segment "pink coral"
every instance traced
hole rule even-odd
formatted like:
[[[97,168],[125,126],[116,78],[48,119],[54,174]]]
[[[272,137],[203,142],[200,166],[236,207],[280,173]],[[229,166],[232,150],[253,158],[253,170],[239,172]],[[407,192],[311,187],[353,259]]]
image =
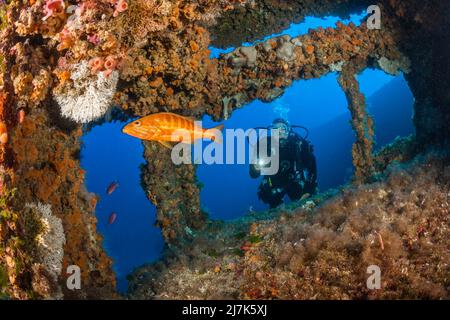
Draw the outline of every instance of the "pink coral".
[[[117,58],[114,56],[109,56],[105,59],[104,64],[104,66],[106,70],[104,71],[104,75],[107,77],[117,68],[118,62]]]
[[[62,13],[65,7],[65,3],[64,0],[47,0],[45,3],[44,7],[44,11],[45,15],[42,20],[46,21],[49,17]]]
[[[117,65],[117,61],[116,57],[112,56],[108,56],[106,59],[104,64],[106,69],[114,69]]]
[[[128,8],[128,4],[126,0],[118,0],[115,6],[115,10],[113,16],[116,17],[121,13],[127,10]]]
[[[58,63],[57,64],[59,68],[66,68],[68,64],[67,63],[67,58],[63,56],[64,57],[60,57],[58,60]]]
[[[96,73],[100,71],[104,70],[104,62],[103,58],[97,57],[90,60],[89,65],[91,69],[92,73]]]
[[[99,36],[95,34],[93,35],[88,35],[87,38],[89,42],[95,45],[96,45],[100,44],[101,40]]]

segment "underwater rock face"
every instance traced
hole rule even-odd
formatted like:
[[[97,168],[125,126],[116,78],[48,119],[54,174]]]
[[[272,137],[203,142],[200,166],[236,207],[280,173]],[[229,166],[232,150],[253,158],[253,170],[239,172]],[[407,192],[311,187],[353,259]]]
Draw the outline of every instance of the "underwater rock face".
[[[293,80],[317,78],[331,72],[340,71],[343,90],[347,93],[357,139],[354,149],[354,163],[361,181],[378,171],[382,173],[391,159],[406,160],[429,146],[447,146],[450,139],[450,72],[449,6],[447,2],[380,0],[384,27],[380,30],[368,30],[364,23],[359,27],[338,23],[336,28],[318,28],[301,37],[278,37],[250,47],[240,47],[243,41],[252,41],[277,32],[308,15],[338,15],[342,17],[366,7],[369,2],[355,0],[333,1],[329,0],[263,1],[106,0],[60,1],[37,0],[28,2],[8,0],[0,6],[0,198],[0,258],[1,292],[18,299],[55,297],[74,298],[115,298],[115,282],[110,260],[103,251],[94,216],[96,197],[86,191],[78,157],[82,124],[100,118],[110,108],[110,100],[129,115],[145,115],[161,111],[172,111],[196,118],[208,113],[215,119],[226,119],[236,109],[256,99],[270,101],[280,96]],[[229,265],[214,266],[214,274],[201,273],[180,266],[180,280],[195,278],[192,288],[201,281],[205,284],[200,291],[205,297],[269,297],[314,298],[310,291],[295,294],[290,291],[298,284],[293,274],[307,275],[301,284],[312,289],[324,282],[333,283],[329,292],[320,292],[319,297],[372,297],[357,285],[362,274],[349,274],[350,267],[362,272],[354,257],[379,260],[400,277],[405,277],[410,289],[394,286],[394,280],[387,279],[392,288],[385,297],[449,297],[441,273],[431,274],[430,269],[416,270],[416,277],[392,267],[392,258],[407,259],[409,265],[400,264],[410,271],[430,258],[434,266],[443,266],[425,242],[424,230],[411,252],[400,239],[413,236],[414,232],[395,227],[391,230],[379,219],[369,233],[347,227],[358,234],[357,247],[353,248],[345,232],[335,230],[335,222],[328,224],[320,208],[316,220],[325,230],[308,229],[304,233],[325,248],[318,257],[318,271],[329,258],[335,265],[335,278],[323,278],[311,268],[310,251],[299,251],[286,240],[289,228],[283,220],[272,223],[281,229],[286,239],[270,230],[258,231],[273,240],[272,246],[260,245],[265,254],[248,257],[250,266],[229,257]],[[191,236],[210,224],[200,209],[194,167],[174,168],[164,150],[150,142],[145,144],[147,164],[141,176],[148,195],[158,208],[158,221],[166,240],[186,247],[172,253],[183,258],[190,243],[201,242],[203,238]],[[403,71],[415,97],[414,119],[416,135],[406,149],[385,149],[376,158],[372,153],[372,124],[364,109],[364,102],[356,88],[355,74],[366,67],[380,68],[389,72]],[[56,282],[44,257],[37,256],[35,237],[42,232],[38,217],[26,204],[49,206],[56,221],[61,221],[65,239],[61,273]],[[449,259],[441,249],[448,240],[439,238],[440,229],[434,225],[433,219],[444,219],[437,204],[425,202],[432,210],[420,213],[408,197],[406,222],[417,229],[419,225],[409,217],[416,214],[434,234],[430,234],[443,258]],[[149,284],[157,297],[197,296],[188,288],[177,291],[162,271],[160,283],[167,285],[167,293],[161,289],[159,282]],[[292,267],[286,275],[279,267],[271,266],[276,274],[252,273],[253,263],[266,262],[269,256]],[[71,265],[81,266],[83,288],[78,291],[68,290],[64,285],[67,278],[65,271]],[[228,268],[243,278],[240,289],[226,287],[213,294],[209,283],[221,284],[235,276],[220,271]],[[433,175],[417,169],[426,190],[435,190],[444,201],[442,187]],[[89,79],[79,92],[68,94],[76,85],[77,66],[88,63],[90,69],[83,74]],[[218,47],[236,46],[235,52],[210,60],[208,47],[212,44]],[[387,258],[370,249],[367,239],[377,242],[375,231],[384,239]],[[386,202],[381,202],[387,213],[399,220],[392,210],[404,208],[395,202],[391,209]],[[350,215],[339,217],[350,226],[360,210],[354,209]],[[392,186],[393,194],[404,197],[397,182]],[[294,255],[283,258],[279,252],[283,247]],[[147,296],[136,289],[131,291],[131,297]],[[278,284],[285,280],[293,284],[286,289]],[[304,215],[301,211],[294,221],[303,223]],[[273,292],[267,287],[269,279],[276,284]],[[433,281],[429,285],[422,282],[428,275]],[[356,195],[364,198],[366,194],[361,188]],[[256,284],[265,288],[263,293],[255,289]],[[346,277],[349,284],[339,281],[338,277]],[[369,207],[378,202],[366,199]],[[247,245],[244,251],[249,252],[255,246]],[[308,208],[314,211],[314,203],[308,203]],[[327,240],[340,240],[328,245]],[[336,253],[337,249],[345,249],[342,254]]]
[[[420,156],[403,165],[396,164],[389,166],[381,180],[373,183],[347,187],[325,201],[317,197],[297,203],[295,208],[281,208],[269,213],[275,219],[259,221],[251,217],[245,217],[226,225],[211,226],[198,235],[192,243],[176,253],[176,260],[143,267],[134,271],[130,285],[129,297],[135,299],[382,299],[446,299],[450,298],[448,277],[450,273],[449,230],[450,194],[450,159],[448,153]],[[372,265],[380,266],[382,290],[371,290],[366,287],[367,268]]]

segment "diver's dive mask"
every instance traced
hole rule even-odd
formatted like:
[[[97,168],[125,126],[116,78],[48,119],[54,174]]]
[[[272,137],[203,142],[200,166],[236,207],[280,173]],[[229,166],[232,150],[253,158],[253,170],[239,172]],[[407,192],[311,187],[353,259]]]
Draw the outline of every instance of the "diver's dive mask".
[[[289,135],[290,129],[290,127],[286,124],[281,122],[277,122],[272,125],[272,129],[279,130],[279,139],[287,139]]]

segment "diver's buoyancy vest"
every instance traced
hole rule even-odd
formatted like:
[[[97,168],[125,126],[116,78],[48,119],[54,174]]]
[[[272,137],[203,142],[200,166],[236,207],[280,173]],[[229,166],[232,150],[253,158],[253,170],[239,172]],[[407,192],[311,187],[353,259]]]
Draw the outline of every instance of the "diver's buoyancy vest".
[[[287,141],[280,141],[279,150],[279,172],[271,177],[272,180],[276,185],[278,180],[284,180],[288,178],[292,174],[303,169],[301,163],[302,143],[306,143],[295,133],[291,132],[286,140]]]

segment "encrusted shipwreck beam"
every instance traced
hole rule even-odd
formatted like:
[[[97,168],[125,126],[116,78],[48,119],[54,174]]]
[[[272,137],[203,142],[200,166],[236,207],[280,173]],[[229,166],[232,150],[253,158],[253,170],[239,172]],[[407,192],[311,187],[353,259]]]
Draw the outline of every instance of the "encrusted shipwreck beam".
[[[331,0],[296,0],[284,1],[262,0],[251,0],[246,2],[246,5],[233,7],[234,9],[226,11],[216,19],[216,23],[207,28],[211,34],[211,42],[213,46],[221,48],[233,47],[237,47],[246,42],[252,42],[280,32],[289,27],[291,23],[298,23],[304,20],[305,16],[315,16],[319,17],[328,16],[338,16],[342,18],[346,18],[352,13],[358,13],[366,9],[370,1],[346,0],[337,1]]]
[[[106,255],[101,246],[102,239],[96,232],[96,219],[94,213],[97,200],[96,195],[88,192],[84,185],[84,172],[80,166],[78,155],[80,151],[78,141],[82,134],[81,128],[68,132],[61,131],[52,125],[45,112],[38,110],[26,116],[13,135],[13,150],[15,158],[15,171],[12,177],[19,201],[14,202],[14,210],[21,213],[28,208],[34,209],[45,208],[52,220],[59,221],[59,228],[45,221],[50,219],[37,215],[45,231],[53,234],[57,241],[41,244],[46,247],[42,254],[39,254],[33,265],[43,265],[38,269],[32,267],[33,272],[32,277],[36,284],[33,288],[38,295],[44,297],[61,298],[63,293],[65,298],[113,298],[115,289],[115,278],[112,272],[112,262]],[[70,265],[79,266],[82,285],[79,290],[69,290],[65,284],[69,274],[67,270]],[[26,246],[22,246],[23,250],[35,258],[35,254]],[[32,222],[28,220],[23,222],[25,231],[32,232],[27,226]],[[55,270],[55,264],[60,266]],[[34,270],[41,270],[35,274]]]
[[[344,67],[338,80],[346,95],[352,120],[352,127],[356,134],[356,140],[352,148],[352,156],[355,169],[355,178],[359,180],[370,177],[373,172],[373,156],[372,154],[374,142],[374,135],[373,120],[366,110],[365,97],[360,91],[358,82],[356,79],[356,75],[365,64],[362,61],[360,65],[356,62]]]
[[[144,188],[147,192],[149,199],[158,207],[157,221],[157,225],[161,228],[164,239],[169,243],[175,243],[192,237],[194,231],[204,226],[206,219],[206,215],[201,212],[200,205],[199,189],[195,173],[195,167],[192,165],[174,165],[171,159],[171,156],[167,149],[156,143],[144,142],[144,159],[154,159],[147,162],[146,166],[142,169],[142,183]]]
[[[101,247],[101,238],[96,231],[96,219],[94,213],[97,197],[86,190],[84,184],[84,174],[79,162],[81,127],[60,118],[58,107],[50,98],[49,93],[53,82],[51,70],[55,67],[56,52],[49,47],[41,44],[43,40],[37,37],[21,38],[10,22],[20,20],[19,15],[27,12],[23,4],[15,2],[10,4],[7,12],[8,24],[6,29],[2,30],[1,41],[2,55],[0,85],[0,121],[2,140],[0,146],[0,210],[0,294],[17,299],[40,298],[67,298],[78,299],[115,297],[115,277],[112,271],[112,263]],[[77,278],[79,274],[80,286],[70,288],[65,283],[74,272]],[[6,14],[1,7],[2,20]],[[68,266],[76,266],[80,272]]]
[[[306,35],[293,38],[285,36],[270,39],[254,46],[240,47],[228,54],[222,56],[218,59],[209,59],[207,47],[209,43],[208,36],[205,30],[194,26],[193,31],[188,33],[189,37],[181,39],[185,42],[163,47],[161,39],[154,39],[155,44],[151,46],[151,55],[140,62],[144,65],[149,64],[151,60],[155,61],[148,74],[140,73],[141,77],[134,77],[122,82],[119,91],[117,102],[138,114],[168,110],[178,110],[183,113],[193,115],[200,115],[206,112],[216,119],[226,118],[234,109],[256,99],[270,101],[281,95],[293,80],[318,78],[330,72],[341,71],[345,64],[354,60],[364,61],[365,66],[386,68],[386,65],[407,69],[408,65],[407,61],[398,50],[391,34],[380,30],[368,30],[365,24],[358,27],[353,24],[345,25],[339,22],[336,28],[319,28]],[[177,55],[177,59],[165,58]],[[185,55],[181,56],[181,51],[185,51]],[[170,43],[172,39],[165,39]]]
[[[389,60],[404,60],[401,54],[397,49],[393,40],[389,34],[376,30],[368,30],[364,24],[358,27],[351,23],[347,25],[338,22],[336,29],[332,28],[311,30],[309,34],[294,38],[287,36],[277,37],[251,47],[241,47],[229,54],[222,56],[218,63],[219,77],[218,84],[220,95],[212,107],[214,116],[220,118],[219,110],[224,111],[226,106],[229,113],[236,107],[256,99],[271,101],[282,94],[286,88],[290,86],[293,80],[318,78],[330,72],[340,72],[344,66],[358,61],[361,69],[368,66],[373,67],[379,67],[378,61]],[[223,101],[232,101],[227,106],[223,105]]]

